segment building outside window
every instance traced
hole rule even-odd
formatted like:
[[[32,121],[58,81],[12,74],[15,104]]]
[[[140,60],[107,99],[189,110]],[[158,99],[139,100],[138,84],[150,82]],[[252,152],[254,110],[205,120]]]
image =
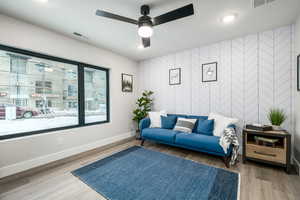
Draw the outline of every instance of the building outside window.
[[[77,95],[77,89],[76,85],[68,85],[68,97],[73,97]]]
[[[17,99],[13,99],[12,103],[13,101],[13,105],[14,104],[17,106],[26,107],[28,103],[28,100],[27,99],[23,99],[19,98]]]
[[[45,93],[47,94],[51,94],[52,92],[52,82],[50,81],[36,81],[35,85],[36,87],[36,93],[41,94]]]
[[[78,105],[77,102],[68,102],[68,107],[71,108],[77,108]]]
[[[18,55],[9,53],[7,54],[10,58],[10,71],[11,73],[22,74],[26,74],[26,69],[28,58],[28,57]]]

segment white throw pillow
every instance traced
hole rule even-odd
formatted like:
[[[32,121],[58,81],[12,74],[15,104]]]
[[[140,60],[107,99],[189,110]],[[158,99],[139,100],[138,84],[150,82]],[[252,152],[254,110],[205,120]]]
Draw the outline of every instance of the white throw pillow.
[[[209,120],[214,119],[214,128],[213,135],[221,137],[223,135],[225,128],[227,128],[229,125],[238,123],[238,119],[234,118],[229,118],[216,113],[210,113],[208,117]]]
[[[153,112],[149,112],[148,114],[151,122],[150,127],[151,128],[161,128],[161,116],[167,116],[167,115],[166,111],[162,110],[164,111]]]

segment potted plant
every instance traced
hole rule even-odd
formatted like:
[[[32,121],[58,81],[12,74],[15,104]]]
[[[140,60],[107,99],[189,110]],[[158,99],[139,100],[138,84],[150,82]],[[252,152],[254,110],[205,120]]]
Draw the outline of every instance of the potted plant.
[[[275,130],[282,130],[282,128],[280,127],[282,123],[286,120],[286,116],[283,110],[282,109],[278,109],[274,108],[270,110],[268,115],[268,119],[269,119],[272,125],[274,131]]]
[[[137,104],[137,108],[133,111],[133,119],[137,124],[137,132],[136,130],[137,135],[137,139],[140,139],[139,132],[139,124],[142,119],[148,116],[148,112],[151,111],[151,107],[153,102],[153,100],[151,97],[151,95],[154,93],[151,91],[145,91],[142,93],[142,97],[138,98],[136,104]]]

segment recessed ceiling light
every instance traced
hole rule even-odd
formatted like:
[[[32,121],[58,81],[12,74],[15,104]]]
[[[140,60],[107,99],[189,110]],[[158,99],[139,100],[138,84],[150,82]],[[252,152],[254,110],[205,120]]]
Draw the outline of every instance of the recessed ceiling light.
[[[35,0],[35,1],[43,3],[47,3],[49,1],[47,0]]]
[[[225,16],[222,18],[222,22],[225,23],[229,23],[233,22],[236,18],[236,15],[232,14],[230,15]]]

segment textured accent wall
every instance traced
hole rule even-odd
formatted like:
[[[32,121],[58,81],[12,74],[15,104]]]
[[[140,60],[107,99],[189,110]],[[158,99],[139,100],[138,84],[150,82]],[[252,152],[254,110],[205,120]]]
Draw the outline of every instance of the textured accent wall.
[[[290,131],[294,131],[294,97],[296,90],[296,71],[294,51],[294,25],[290,25],[284,27],[213,44],[168,55],[147,60],[140,62],[139,74],[140,90],[150,90],[154,91],[155,102],[154,106],[156,110],[166,109],[169,113],[179,113],[203,115],[207,115],[211,112],[217,112],[222,114],[240,119],[239,127],[241,127],[246,123],[268,123],[266,115],[271,107],[278,107],[283,109],[289,117],[283,126]],[[201,79],[201,67],[203,63],[218,62],[218,82],[203,83]],[[182,68],[182,81],[181,85],[171,86],[168,83],[169,79],[168,74],[171,68]]]

